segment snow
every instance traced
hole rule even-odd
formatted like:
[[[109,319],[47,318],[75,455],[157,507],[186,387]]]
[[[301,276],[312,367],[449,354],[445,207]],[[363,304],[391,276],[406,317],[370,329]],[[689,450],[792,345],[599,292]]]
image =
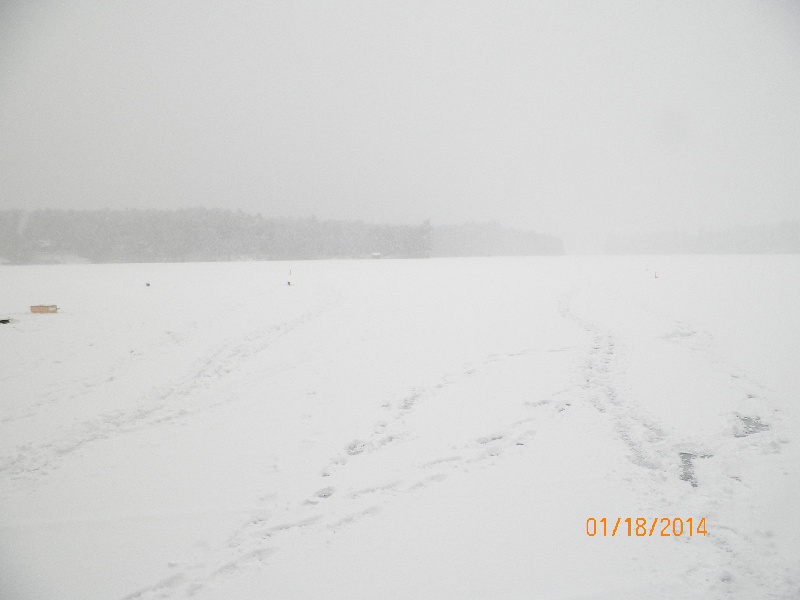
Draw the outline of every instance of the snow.
[[[731,257],[569,257],[0,267],[0,318],[12,318],[0,331],[0,599],[149,599],[601,598],[788,598],[800,595],[800,513],[795,502],[800,483],[800,374],[800,258],[793,256]],[[586,519],[706,519],[708,536],[654,537],[586,535]],[[58,315],[30,315],[31,304],[59,304]]]

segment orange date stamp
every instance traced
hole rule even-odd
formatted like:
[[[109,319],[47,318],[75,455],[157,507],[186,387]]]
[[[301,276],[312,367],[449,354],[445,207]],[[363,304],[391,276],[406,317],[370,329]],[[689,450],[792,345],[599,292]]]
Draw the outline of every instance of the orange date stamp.
[[[618,517],[615,522],[604,517],[599,519],[591,517],[586,520],[586,534],[590,537],[598,536],[603,537],[661,537],[704,536],[708,535],[705,517],[698,519],[668,518],[664,517],[649,519],[641,517],[635,518],[624,518]]]

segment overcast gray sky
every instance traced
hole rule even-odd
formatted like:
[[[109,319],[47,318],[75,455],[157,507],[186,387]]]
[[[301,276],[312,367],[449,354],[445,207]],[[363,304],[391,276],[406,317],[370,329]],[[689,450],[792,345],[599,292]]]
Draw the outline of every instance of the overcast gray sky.
[[[794,0],[642,1],[410,1],[376,2],[196,0],[186,1],[0,1],[0,208],[230,207],[275,216],[310,216],[389,222],[497,220],[504,224],[563,236],[572,248],[609,235],[672,229],[716,228],[800,218],[800,3]]]

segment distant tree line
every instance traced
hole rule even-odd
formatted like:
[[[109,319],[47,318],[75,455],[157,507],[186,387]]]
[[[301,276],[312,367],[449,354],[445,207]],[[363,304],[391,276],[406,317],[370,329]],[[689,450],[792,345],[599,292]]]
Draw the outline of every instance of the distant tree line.
[[[437,256],[562,253],[561,240],[503,228],[495,223],[433,229],[429,221],[416,225],[378,225],[355,221],[319,220],[315,218],[268,218],[239,211],[195,208],[179,210],[142,210],[138,209],[83,211],[70,210],[0,211],[0,261],[16,264],[84,261],[98,263],[133,262],[186,262],[248,260],[270,260],[381,257],[418,258]]]
[[[800,253],[800,223],[796,221],[787,221],[779,224],[743,226],[719,231],[709,231],[701,230],[693,232],[681,231],[653,233],[647,235],[611,237],[606,244],[606,252],[612,254],[793,254]]]

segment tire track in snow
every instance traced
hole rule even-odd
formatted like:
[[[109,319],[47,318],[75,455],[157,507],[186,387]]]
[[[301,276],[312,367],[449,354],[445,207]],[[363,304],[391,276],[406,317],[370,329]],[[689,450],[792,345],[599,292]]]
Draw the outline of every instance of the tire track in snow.
[[[560,300],[560,313],[564,318],[569,320],[589,334],[591,344],[585,360],[583,370],[582,395],[597,411],[607,416],[612,422],[616,433],[629,449],[631,462],[639,466],[655,471],[668,472],[671,461],[667,458],[671,455],[666,433],[658,424],[634,413],[632,407],[625,403],[614,370],[615,363],[619,360],[620,344],[614,334],[603,330],[594,324],[576,315],[571,309],[569,300],[576,293],[574,289]]]
[[[730,412],[722,428],[724,432],[716,442],[713,454],[699,455],[686,453],[687,476],[683,478],[696,487],[700,484],[706,488],[706,500],[710,511],[720,515],[718,527],[711,541],[729,556],[729,569],[722,575],[720,587],[728,596],[752,597],[745,587],[749,583],[764,597],[793,597],[800,588],[799,576],[774,544],[771,531],[759,531],[756,524],[749,521],[749,515],[761,513],[758,496],[762,492],[740,475],[751,461],[780,453],[787,440],[782,438],[780,433],[785,427],[782,416],[773,399],[774,392],[732,362],[711,333],[686,322],[675,320],[675,330],[662,336],[668,342],[680,345],[714,369],[727,375],[737,393],[730,401]],[[701,482],[694,475],[696,458],[704,459],[701,466],[706,474]]]
[[[525,441],[534,435],[538,411],[549,410],[558,413],[567,411],[574,402],[585,401],[612,424],[612,429],[629,450],[631,462],[666,481],[676,481],[692,490],[680,452],[685,452],[658,423],[637,414],[622,392],[617,365],[624,347],[618,334],[607,332],[573,314],[566,297],[562,302],[562,315],[586,331],[591,341],[582,366],[582,382],[545,397],[521,403],[519,418],[476,437],[461,440],[448,452],[428,460],[405,465],[401,473],[394,471],[387,480],[360,478],[355,489],[347,487],[348,475],[361,473],[359,463],[370,461],[386,462],[383,456],[400,447],[420,442],[406,426],[407,417],[424,409],[443,390],[495,362],[546,350],[533,349],[488,357],[477,364],[466,364],[460,372],[446,375],[433,385],[415,387],[385,407],[388,415],[374,424],[365,436],[343,442],[341,452],[333,456],[322,470],[319,488],[305,497],[288,499],[286,511],[278,521],[266,511],[243,523],[231,536],[226,547],[217,549],[207,561],[185,565],[169,590],[161,582],[136,596],[142,600],[191,596],[210,586],[224,585],[225,580],[247,570],[264,568],[274,553],[297,542],[297,536],[308,535],[317,537],[374,517],[394,501],[409,494],[425,493],[427,487],[446,484],[449,477],[467,472],[470,465],[490,465],[510,452],[525,452]],[[692,567],[691,585],[707,586],[712,594],[728,593],[736,587],[729,573],[749,572],[743,566],[747,559],[741,554],[742,534],[718,528],[709,539],[720,554]],[[662,497],[666,508],[675,514],[683,514],[685,506],[670,501],[666,491]],[[715,564],[721,555],[724,565],[721,573]],[[755,576],[768,586],[768,575]]]
[[[58,466],[60,462],[88,444],[156,425],[167,424],[219,405],[231,399],[213,400],[203,393],[220,384],[225,377],[236,369],[237,362],[263,352],[294,330],[315,320],[333,308],[339,300],[336,296],[313,310],[285,322],[254,331],[233,343],[227,342],[197,361],[192,369],[180,378],[153,391],[134,409],[111,411],[94,417],[62,431],[60,437],[39,443],[31,443],[18,446],[15,454],[0,457],[0,473],[12,478],[41,476]]]
[[[528,348],[501,354],[493,353],[476,363],[472,362],[464,364],[459,372],[444,375],[436,384],[427,387],[418,385],[393,404],[388,404],[383,407],[391,413],[388,418],[375,423],[370,434],[361,439],[353,439],[346,447],[346,451],[331,458],[328,464],[321,472],[322,477],[329,477],[338,469],[345,466],[352,460],[363,453],[370,454],[380,451],[383,447],[393,443],[404,444],[414,442],[414,437],[405,424],[406,417],[425,404],[432,401],[449,387],[490,366],[494,363],[516,359],[538,354],[571,350],[571,348],[560,347],[552,349]],[[549,404],[553,399],[547,399],[536,403],[525,401],[520,404],[520,413],[514,421],[501,429],[502,433],[492,432],[472,440],[458,442],[465,448],[482,449],[486,455],[499,455],[497,448],[506,444],[515,437],[509,432],[534,419],[526,410],[539,405]],[[452,457],[444,457],[440,462],[456,462]],[[557,410],[563,410],[563,403],[558,403]],[[563,393],[567,390],[561,390],[552,396]],[[528,435],[520,435],[520,440]],[[456,459],[467,460],[460,456]]]
[[[677,476],[701,495],[695,495],[710,523],[708,539],[722,557],[725,567],[698,566],[693,578],[707,586],[710,594],[732,597],[750,597],[751,585],[760,590],[782,589],[787,592],[770,593],[770,597],[787,597],[798,588],[797,577],[781,560],[768,537],[755,536],[739,528],[725,526],[714,518],[729,504],[747,504],[741,479],[720,474],[700,479],[697,474],[698,459],[702,461],[703,469],[715,471],[721,465],[739,464],[755,453],[763,455],[779,451],[780,446],[770,425],[761,421],[757,413],[766,411],[766,389],[723,358],[720,349],[714,350],[714,336],[709,332],[677,320],[675,330],[661,336],[667,342],[679,344],[690,352],[704,354],[710,368],[719,369],[740,384],[741,396],[730,401],[733,406],[751,403],[745,414],[732,410],[726,422],[719,423],[719,439],[699,441],[697,445],[714,448],[713,453],[693,450],[672,439],[663,426],[638,414],[619,392],[619,375],[614,369],[621,345],[616,335],[576,315],[570,307],[570,300],[577,291],[573,290],[561,299],[560,313],[590,335],[591,343],[585,363],[583,389],[585,398],[597,411],[613,421],[616,433],[630,449],[630,462],[664,476],[666,482]],[[667,506],[664,511],[680,515],[687,505],[676,506],[674,496],[663,492],[660,497]],[[763,572],[753,567],[763,563],[763,556],[769,556],[770,572]],[[762,401],[761,409],[753,410],[753,402]],[[721,485],[714,482],[726,479],[729,483]],[[747,575],[738,579],[731,573]]]
[[[536,403],[520,402],[518,418],[481,436],[458,440],[452,453],[422,461],[414,460],[402,466],[400,474],[390,480],[364,481],[356,463],[367,460],[386,465],[382,454],[392,447],[425,443],[406,429],[405,420],[410,413],[421,410],[447,387],[495,362],[515,359],[539,352],[564,351],[559,348],[553,350],[528,349],[503,355],[490,355],[477,366],[472,363],[464,365],[459,373],[446,375],[433,385],[415,387],[384,408],[391,413],[387,418],[376,423],[368,435],[344,444],[344,451],[330,459],[319,475],[324,486],[306,497],[289,499],[280,521],[275,522],[266,510],[257,513],[230,535],[226,547],[218,549],[210,560],[183,565],[183,571],[172,580],[175,584],[166,589],[162,582],[138,591],[137,600],[191,596],[210,586],[219,585],[221,580],[244,569],[258,569],[274,553],[293,543],[294,537],[313,529],[315,535],[351,526],[377,515],[395,500],[408,494],[423,493],[426,488],[444,483],[450,476],[467,472],[470,465],[488,465],[512,451],[524,452],[526,441],[536,434],[530,427],[537,418],[529,412],[550,404],[555,412],[558,404],[555,400]],[[360,476],[354,489],[339,481],[353,470]]]

